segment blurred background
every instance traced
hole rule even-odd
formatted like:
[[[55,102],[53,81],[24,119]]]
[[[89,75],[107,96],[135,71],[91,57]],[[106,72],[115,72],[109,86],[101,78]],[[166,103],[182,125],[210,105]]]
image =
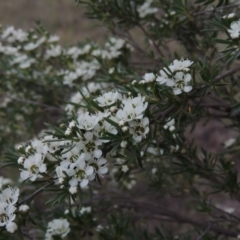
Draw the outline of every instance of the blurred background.
[[[20,28],[27,30],[34,27],[36,21],[40,21],[46,30],[48,30],[51,34],[60,36],[61,40],[60,41],[62,44],[67,45],[75,44],[79,41],[85,40],[87,38],[97,42],[101,42],[104,38],[104,33],[107,31],[101,27],[98,23],[92,20],[88,20],[84,13],[85,13],[84,5],[76,6],[75,0],[8,0],[0,1],[0,23],[3,27],[12,25],[16,28]]]

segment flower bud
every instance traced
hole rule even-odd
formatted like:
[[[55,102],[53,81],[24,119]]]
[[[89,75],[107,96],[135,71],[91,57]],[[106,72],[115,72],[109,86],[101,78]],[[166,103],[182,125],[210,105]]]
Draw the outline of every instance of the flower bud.
[[[21,205],[19,208],[19,212],[24,213],[28,212],[29,210],[29,206],[27,205]]]
[[[121,143],[121,147],[124,148],[126,148],[127,144],[127,141],[122,141]]]
[[[18,161],[18,164],[23,164],[25,159],[26,158],[22,156],[20,157],[19,157],[17,161]]]

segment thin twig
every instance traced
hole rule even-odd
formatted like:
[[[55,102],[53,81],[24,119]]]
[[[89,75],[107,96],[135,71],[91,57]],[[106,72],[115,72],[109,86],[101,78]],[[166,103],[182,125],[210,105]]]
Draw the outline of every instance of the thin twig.
[[[209,222],[208,226],[205,230],[197,239],[197,240],[201,240],[209,231],[212,225],[211,226],[211,222]]]
[[[218,76],[214,79],[214,82],[217,82],[234,74],[235,74],[235,73],[240,71],[240,66],[237,67],[232,69]]]
[[[164,54],[162,53],[160,49],[156,44],[155,42],[147,32],[143,26],[139,24],[136,25],[142,30],[142,31],[146,36],[147,37],[152,41],[153,45],[158,53],[162,58],[164,58]]]
[[[32,200],[34,197],[40,193],[45,189],[54,184],[54,182],[51,182],[47,184],[42,187],[32,194],[23,200],[19,202],[19,206],[20,205],[27,202]]]

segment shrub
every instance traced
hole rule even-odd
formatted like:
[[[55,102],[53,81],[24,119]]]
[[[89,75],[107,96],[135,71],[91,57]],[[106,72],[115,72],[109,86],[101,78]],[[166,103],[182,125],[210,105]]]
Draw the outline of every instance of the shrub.
[[[76,1],[77,5],[86,4],[87,16],[101,21],[109,30],[110,36],[102,46],[90,41],[74,46],[64,47],[59,44],[59,37],[49,34],[40,24],[28,32],[12,27],[1,28],[0,56],[1,82],[1,141],[2,167],[8,167],[8,172],[1,177],[0,212],[0,239],[80,239],[133,239],[229,239],[239,237],[239,214],[236,207],[240,199],[237,158],[239,149],[239,88],[240,26],[238,2],[223,0],[170,1],[162,0],[90,0]],[[20,180],[15,183],[9,179],[15,165],[19,170]]]

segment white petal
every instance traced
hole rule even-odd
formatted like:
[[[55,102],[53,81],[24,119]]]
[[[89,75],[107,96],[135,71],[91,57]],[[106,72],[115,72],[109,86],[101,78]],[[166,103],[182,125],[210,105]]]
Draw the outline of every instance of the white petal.
[[[99,160],[98,158],[97,164],[100,166],[106,163],[108,161],[104,158],[100,158]]]
[[[46,165],[44,164],[42,164],[39,169],[39,172],[46,172]]]
[[[21,179],[24,180],[28,179],[30,175],[31,174],[27,171],[22,171],[20,174]]]
[[[94,157],[96,158],[100,158],[102,154],[102,151],[98,149],[99,150],[95,150],[94,153]]]
[[[12,222],[11,222],[7,224],[6,228],[8,232],[13,233],[17,230],[18,227],[16,223]]]
[[[191,75],[190,74],[186,74],[184,78],[184,82],[186,83],[190,81],[191,81]]]
[[[34,176],[33,174],[30,178],[31,181],[35,181],[37,178],[37,177],[41,178],[43,176],[39,175],[34,174]]]
[[[172,86],[176,85],[175,84],[175,83],[172,79],[168,79],[166,82],[166,85],[171,87]]]
[[[83,188],[88,185],[89,180],[87,179],[83,179],[80,184],[80,187]]]
[[[175,89],[173,89],[173,93],[176,95],[182,94],[180,93],[182,92],[181,89],[177,88]]]
[[[85,172],[87,176],[93,174],[94,170],[92,166],[88,166],[85,171]]]
[[[106,167],[102,167],[99,169],[99,173],[102,174],[106,174],[108,172],[108,168]]]
[[[73,179],[72,179],[68,182],[70,186],[75,187],[73,186],[77,186],[78,182],[74,177]]]
[[[192,86],[185,86],[183,90],[185,91],[183,92],[190,92],[192,90]]]

